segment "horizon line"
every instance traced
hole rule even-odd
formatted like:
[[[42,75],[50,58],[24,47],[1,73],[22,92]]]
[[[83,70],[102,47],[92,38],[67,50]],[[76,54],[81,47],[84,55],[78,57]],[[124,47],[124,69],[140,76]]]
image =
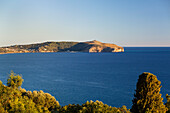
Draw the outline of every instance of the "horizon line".
[[[170,45],[122,45],[122,47],[170,47]]]
[[[90,40],[84,40],[80,41],[74,40],[57,40],[59,41],[53,40],[49,40],[47,41],[46,39],[45,41],[38,42],[38,41],[36,42],[32,42],[28,43],[30,42],[26,43],[12,44],[7,45],[3,45],[1,46],[0,44],[0,47],[7,47],[17,45],[24,45],[35,44],[39,43],[52,42],[85,42]],[[116,45],[120,46],[125,47],[170,47],[170,45],[125,45],[121,44],[123,45],[119,44],[119,45],[117,43]],[[101,42],[104,43],[110,43],[108,42]],[[116,43],[112,43],[110,44],[114,44]]]

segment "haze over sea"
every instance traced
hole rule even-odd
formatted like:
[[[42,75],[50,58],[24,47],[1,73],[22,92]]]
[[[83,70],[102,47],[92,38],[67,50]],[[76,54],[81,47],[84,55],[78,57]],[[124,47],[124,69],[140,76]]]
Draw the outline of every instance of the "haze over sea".
[[[22,87],[26,89],[31,91],[36,90],[42,90],[49,93],[55,97],[59,101],[61,105],[74,104],[80,104],[84,103],[88,100],[99,100],[109,105],[117,107],[121,107],[122,105],[126,105],[129,109],[131,106],[134,92],[139,75],[144,72],[150,72],[156,75],[162,84],[161,92],[165,103],[165,94],[170,93],[170,47],[126,47],[124,53],[33,53],[11,54],[4,54],[0,55],[0,79],[3,83],[7,83],[8,74],[12,70],[18,74],[22,74],[24,81]]]

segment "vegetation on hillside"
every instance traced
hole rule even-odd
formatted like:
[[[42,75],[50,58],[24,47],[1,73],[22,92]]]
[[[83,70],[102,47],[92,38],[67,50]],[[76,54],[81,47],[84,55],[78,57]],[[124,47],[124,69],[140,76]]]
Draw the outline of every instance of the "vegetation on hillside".
[[[3,85],[1,81],[0,82],[0,113],[130,113],[130,110],[127,109],[125,105],[120,108],[113,107],[103,103],[103,102],[96,100],[95,102],[93,101],[88,101],[85,103],[81,105],[70,104],[65,106],[60,106],[58,101],[52,96],[48,93],[44,93],[42,90],[38,91],[27,91],[21,87],[23,80],[21,76],[22,75],[18,75],[13,72],[11,72],[7,81],[7,86]],[[167,102],[165,105],[163,104],[160,92],[160,81],[157,80],[156,76],[150,73],[142,73],[144,74],[140,75],[138,80],[136,92],[134,96],[132,109],[131,110],[132,113],[165,113],[165,112],[169,113],[170,109],[170,97],[167,93],[167,96],[166,94]],[[169,111],[166,111],[168,107]]]
[[[46,52],[53,52],[64,51],[78,43],[79,42],[46,42],[44,43],[33,44],[25,45],[15,45],[13,46],[0,48],[0,52],[11,52],[9,51],[13,52],[11,51],[22,52],[41,52],[39,51]]]

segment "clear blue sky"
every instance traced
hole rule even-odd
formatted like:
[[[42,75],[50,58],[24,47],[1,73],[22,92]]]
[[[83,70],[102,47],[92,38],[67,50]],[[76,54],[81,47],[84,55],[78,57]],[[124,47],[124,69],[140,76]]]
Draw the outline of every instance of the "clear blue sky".
[[[114,43],[123,46],[170,46],[170,0],[0,0],[0,46],[10,45],[17,44],[24,44],[41,42],[48,41],[82,41],[93,40],[95,39],[104,42]]]

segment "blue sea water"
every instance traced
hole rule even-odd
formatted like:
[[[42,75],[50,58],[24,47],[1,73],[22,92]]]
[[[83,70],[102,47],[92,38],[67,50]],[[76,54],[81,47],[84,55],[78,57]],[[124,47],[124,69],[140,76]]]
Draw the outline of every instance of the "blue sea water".
[[[22,87],[26,89],[31,91],[36,90],[42,90],[49,93],[54,96],[58,100],[61,105],[74,104],[80,104],[84,103],[88,100],[99,100],[109,105],[117,107],[121,107],[122,105],[126,105],[129,109],[131,106],[133,97],[136,87],[138,76],[144,72],[150,72],[156,75],[162,84],[161,92],[165,103],[166,101],[165,96],[168,92],[170,95],[170,47],[126,47],[124,53],[33,53],[11,54],[6,54],[0,55],[0,79],[5,85],[7,82],[8,75],[12,69],[15,73],[22,74],[24,81]]]

